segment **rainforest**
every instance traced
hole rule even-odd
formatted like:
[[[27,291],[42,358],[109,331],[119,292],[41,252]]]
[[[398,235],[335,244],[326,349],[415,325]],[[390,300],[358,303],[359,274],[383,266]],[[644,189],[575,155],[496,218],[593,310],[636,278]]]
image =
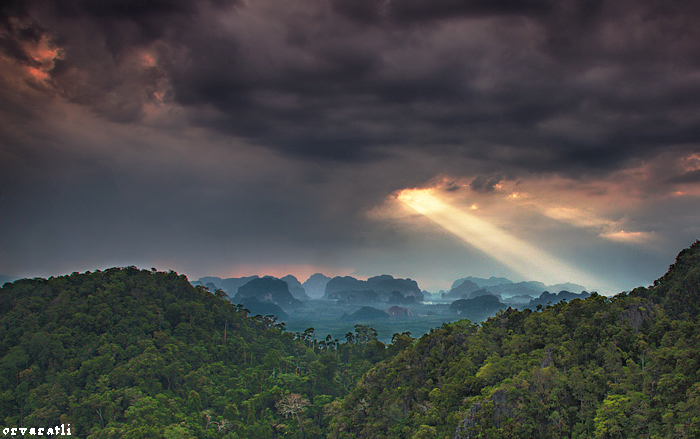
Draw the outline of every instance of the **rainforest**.
[[[255,315],[225,299],[223,292],[192,285],[184,275],[129,266],[49,278],[21,279],[4,285],[0,291],[0,428],[45,428],[70,424],[73,436],[89,438],[402,438],[700,438],[700,240],[679,254],[673,266],[652,285],[608,297],[596,294],[531,310],[506,308],[481,323],[463,320],[443,324],[417,339],[407,332],[394,334],[385,344],[371,325],[357,325],[340,340],[313,330],[290,332],[272,315]]]

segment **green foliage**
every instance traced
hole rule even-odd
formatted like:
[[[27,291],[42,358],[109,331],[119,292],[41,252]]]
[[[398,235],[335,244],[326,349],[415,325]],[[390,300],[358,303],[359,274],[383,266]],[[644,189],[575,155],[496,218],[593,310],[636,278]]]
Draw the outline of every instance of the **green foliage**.
[[[394,334],[390,346],[378,341],[375,329],[359,324],[340,341],[318,335],[312,327],[298,334],[287,333],[273,316],[255,316],[201,287],[192,287],[184,276],[129,267],[46,279],[20,280],[0,288],[0,419],[4,425],[36,428],[70,423],[74,436],[90,438],[456,438],[479,437],[526,438],[627,438],[700,437],[700,242],[680,254],[668,273],[652,286],[609,298],[598,295],[542,308],[541,312],[505,310],[477,326],[466,320],[442,325],[416,341],[408,333]]]
[[[667,274],[649,288],[639,288],[630,293],[607,298],[595,294],[588,298],[546,307],[541,312],[505,310],[477,327],[466,321],[443,325],[388,360],[375,366],[357,387],[335,407],[329,433],[329,438],[418,437],[453,438],[497,437],[502,438],[635,438],[700,437],[700,322],[698,310],[700,281],[700,242],[682,252]]]
[[[126,267],[46,279],[20,280],[0,288],[0,421],[4,426],[43,427],[70,423],[74,436],[92,438],[223,438],[324,437],[329,421],[326,407],[349,392],[372,365],[411,344],[405,340],[388,348],[376,341],[376,330],[363,326],[351,343],[338,343],[329,338],[318,343],[311,328],[300,337],[284,332],[273,316],[248,316],[247,311],[224,300],[222,294],[191,285],[183,275]],[[290,423],[275,405],[288,394],[297,394],[310,402],[309,408]]]

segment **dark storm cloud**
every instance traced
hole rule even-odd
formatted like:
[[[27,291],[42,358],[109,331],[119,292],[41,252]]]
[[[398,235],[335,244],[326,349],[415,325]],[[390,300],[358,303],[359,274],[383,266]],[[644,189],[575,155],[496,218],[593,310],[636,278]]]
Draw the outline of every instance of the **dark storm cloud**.
[[[467,17],[477,17],[493,15],[524,14],[525,15],[549,13],[553,8],[553,1],[539,0],[526,1],[518,0],[409,0],[332,0],[331,2],[335,10],[351,19],[361,22],[371,23],[381,20],[393,20],[401,22],[416,22],[444,18]]]
[[[9,1],[0,6],[0,52],[26,65],[37,65],[36,61],[32,59],[23,47],[23,43],[28,42],[37,43],[46,31],[45,29],[34,22],[30,22],[21,24],[12,19],[19,19],[26,18],[28,12],[26,8],[26,3],[19,1]]]
[[[677,176],[675,176],[669,179],[669,182],[674,183],[700,183],[700,169],[697,170],[689,171]]]
[[[537,15],[551,11],[553,2],[545,0],[540,1],[536,0],[523,1],[519,0],[469,0],[465,1],[455,0],[439,0],[435,1],[417,0],[397,1],[389,1],[389,15],[400,20],[418,21],[435,18],[450,18],[462,16],[472,17],[477,16],[520,14],[533,14]]]
[[[700,91],[694,65],[698,50],[697,8],[690,3],[662,8],[643,2],[608,5],[597,2],[561,2],[555,6],[542,2],[486,2],[360,2],[332,4],[341,16],[329,15],[319,2],[310,22],[296,16],[270,13],[264,19],[282,23],[288,30],[269,42],[242,44],[235,38],[219,44],[198,45],[201,59],[176,72],[175,95],[185,103],[212,104],[221,111],[221,127],[294,155],[311,158],[353,159],[379,147],[398,144],[421,149],[447,148],[471,158],[501,156],[502,147],[523,152],[501,160],[500,166],[575,174],[616,169],[632,158],[648,157],[672,145],[697,143],[697,102],[691,98]],[[370,10],[388,17],[382,22],[366,20],[363,27],[353,27],[355,17],[371,17]],[[232,58],[230,64],[212,53],[218,49]],[[437,16],[451,17],[452,21],[429,23]],[[390,20],[401,13],[416,20]],[[270,105],[289,99],[290,106]],[[289,54],[296,53],[303,62],[295,62]],[[676,117],[680,111],[688,118]]]
[[[497,176],[492,176],[480,175],[473,180],[470,184],[471,189],[478,192],[490,192],[494,191],[496,185],[502,181],[503,177],[499,175]]]
[[[36,65],[36,60],[26,52],[31,42],[36,44],[43,40],[50,46],[60,51],[50,72],[52,90],[71,101],[88,106],[106,118],[127,123],[139,121],[143,115],[143,106],[154,102],[154,94],[159,92],[171,73],[165,69],[170,65],[167,56],[170,44],[178,43],[176,36],[193,25],[192,18],[197,16],[201,8],[208,9],[231,8],[238,0],[188,1],[160,1],[138,2],[123,0],[69,0],[47,1],[38,0],[10,4],[3,8],[2,32],[0,36],[0,43],[4,51],[20,61]],[[139,57],[139,53],[148,49],[154,52],[163,51],[163,67],[154,62],[147,66]],[[162,96],[169,98],[169,89]]]
[[[313,0],[285,5],[267,1],[155,2],[66,0],[55,2],[37,1],[7,9],[5,15],[15,15],[20,20],[9,24],[0,42],[5,53],[31,64],[22,42],[46,34],[63,53],[51,72],[54,88],[69,100],[89,106],[106,117],[127,123],[140,121],[148,104],[172,103],[183,107],[191,122],[298,158],[333,162],[378,160],[408,148],[481,162],[492,171],[560,172],[571,176],[616,170],[633,159],[652,157],[668,147],[691,151],[700,140],[700,82],[697,75],[700,64],[700,6],[691,0],[678,2],[573,0],[560,2],[500,0],[438,1]],[[149,52],[153,64],[138,63],[138,51]]]
[[[623,260],[625,250],[603,243],[589,225],[562,242],[553,242],[576,226],[562,222],[557,236],[538,232],[558,219],[542,224],[537,195],[572,202],[576,208],[559,215],[576,221],[577,193],[592,198],[618,200],[629,192],[644,200],[670,195],[678,219],[669,235],[696,235],[694,195],[700,134],[700,7],[697,1],[499,0],[370,0],[228,1],[32,0],[3,3],[0,15],[0,167],[1,264],[19,274],[93,268],[107,264],[145,264],[209,274],[240,264],[303,263],[373,270],[408,263],[425,271],[452,272],[484,256],[464,256],[462,244],[422,223],[396,215],[390,194],[443,181],[441,196],[451,197],[518,234],[549,239],[552,248],[594,248],[607,258],[584,256],[580,260]],[[643,220],[653,208],[641,202],[634,223],[644,238],[665,227],[667,210],[656,208],[650,228]],[[523,211],[508,219],[505,194],[523,192]],[[606,224],[629,213],[622,207],[599,215]],[[645,264],[634,269],[650,273]]]

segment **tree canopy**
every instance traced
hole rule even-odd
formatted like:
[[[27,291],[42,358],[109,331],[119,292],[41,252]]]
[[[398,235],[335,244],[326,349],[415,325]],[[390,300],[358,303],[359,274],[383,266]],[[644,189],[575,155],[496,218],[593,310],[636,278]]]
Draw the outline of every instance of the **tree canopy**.
[[[324,437],[328,419],[324,406],[345,395],[371,366],[397,349],[374,340],[371,349],[366,339],[374,330],[362,326],[351,343],[330,338],[315,340],[312,327],[306,334],[286,333],[273,315],[248,316],[248,311],[225,300],[222,294],[191,285],[184,275],[125,267],[45,279],[27,279],[5,284],[0,291],[0,417],[4,426],[39,427],[70,424],[74,436],[93,438],[222,438]],[[285,402],[295,395],[309,404],[288,420]]]
[[[476,438],[633,438],[700,437],[700,242],[681,252],[667,273],[648,288],[640,288],[610,298],[596,295],[534,310],[506,309],[479,325],[465,319],[436,328],[416,341],[409,333],[394,334],[388,346],[380,342],[372,326],[359,324],[339,340],[310,328],[298,333],[288,333],[273,315],[254,315],[224,299],[223,293],[192,285],[178,273],[124,267],[44,279],[25,279],[5,284],[0,291],[0,417],[4,426],[38,428],[70,423],[74,436],[90,438]]]
[[[700,242],[680,253],[675,264],[651,288],[641,288],[609,298],[598,295],[546,307],[541,312],[507,309],[480,325],[464,321],[447,324],[423,337],[410,347],[372,369],[358,387],[341,402],[330,424],[329,438],[415,438],[422,437],[463,439],[480,437],[519,438],[631,438],[700,437],[700,322],[698,318],[698,293],[700,285]]]

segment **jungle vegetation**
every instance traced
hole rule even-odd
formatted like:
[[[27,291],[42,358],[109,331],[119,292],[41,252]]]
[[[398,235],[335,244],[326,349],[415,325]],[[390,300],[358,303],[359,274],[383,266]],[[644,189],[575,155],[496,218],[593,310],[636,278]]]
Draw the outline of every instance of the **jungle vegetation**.
[[[340,340],[309,329],[292,334],[272,316],[254,315],[226,300],[224,293],[190,285],[184,275],[125,267],[45,279],[17,280],[0,288],[0,418],[3,427],[45,427],[70,423],[75,436],[91,438],[659,438],[700,438],[700,241],[680,253],[668,272],[648,288],[642,287],[610,298],[598,295],[530,310],[505,309],[479,325],[466,320],[445,324],[416,340],[408,333],[394,334],[390,343],[381,343],[371,325],[357,325]]]
[[[0,289],[0,417],[3,427],[47,427],[69,423],[74,436],[94,438],[224,438],[325,437],[329,419],[324,406],[348,393],[359,379],[373,365],[411,344],[409,334],[397,335],[390,346],[376,341],[376,330],[360,324],[342,340],[317,338],[312,327],[298,334],[287,332],[274,316],[249,315],[248,311],[225,300],[223,292],[192,286],[184,275],[125,267],[45,279],[18,280]]]
[[[641,288],[609,298],[594,294],[584,300],[578,299],[533,311],[506,309],[478,326],[466,320],[444,325],[418,340],[414,345],[372,369],[358,386],[343,400],[333,405],[328,438],[698,438],[700,432],[700,241],[681,252],[667,273],[648,288]]]

